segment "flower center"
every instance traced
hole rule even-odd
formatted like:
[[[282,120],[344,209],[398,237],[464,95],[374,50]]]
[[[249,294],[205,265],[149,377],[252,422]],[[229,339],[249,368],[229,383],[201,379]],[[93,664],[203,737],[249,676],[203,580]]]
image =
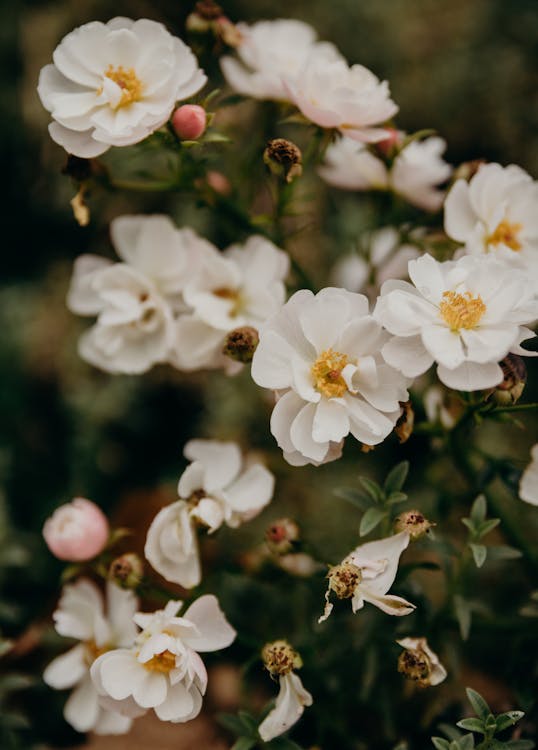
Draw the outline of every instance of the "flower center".
[[[453,332],[457,332],[461,329],[471,329],[475,328],[486,311],[486,307],[480,295],[474,296],[469,292],[461,294],[451,291],[445,291],[441,302],[439,308],[441,316]]]
[[[425,652],[422,649],[418,648],[414,650],[406,650],[401,653],[398,660],[398,671],[403,674],[408,678],[418,683],[419,686],[424,687],[430,685],[430,678],[432,670],[432,666],[430,660]]]
[[[302,664],[301,658],[297,651],[285,640],[280,640],[266,644],[262,650],[262,659],[267,670],[273,675],[284,675],[288,674],[294,669],[300,668]]]
[[[511,223],[506,220],[502,220],[491,235],[487,239],[487,243],[495,245],[503,244],[510,248],[511,250],[516,252],[521,250],[522,245],[518,238],[518,234],[522,228],[521,223]]]
[[[222,299],[228,300],[233,303],[229,312],[230,317],[236,317],[239,313],[241,309],[242,301],[239,290],[232,289],[227,287],[222,287],[212,290],[212,294]]]
[[[142,95],[142,83],[136,74],[133,68],[126,69],[120,65],[116,67],[109,65],[104,75],[116,83],[122,90],[121,98],[114,108],[119,110],[119,108],[140,100]]]
[[[329,589],[335,592],[337,598],[342,599],[353,598],[356,588],[362,579],[362,572],[360,568],[352,563],[344,562],[331,567],[327,576],[329,583]]]
[[[314,380],[315,387],[320,393],[328,398],[336,397],[340,397],[347,391],[347,385],[341,373],[344,368],[348,363],[348,359],[347,355],[335,352],[331,348],[321,353],[311,368],[311,373]]]
[[[86,648],[85,659],[86,662],[90,667],[96,659],[103,654],[111,649],[107,646],[98,647],[94,640],[91,640],[84,642],[85,650]]]
[[[148,661],[142,665],[149,671],[154,671],[167,674],[176,667],[176,655],[167,650],[163,652],[155,655]]]

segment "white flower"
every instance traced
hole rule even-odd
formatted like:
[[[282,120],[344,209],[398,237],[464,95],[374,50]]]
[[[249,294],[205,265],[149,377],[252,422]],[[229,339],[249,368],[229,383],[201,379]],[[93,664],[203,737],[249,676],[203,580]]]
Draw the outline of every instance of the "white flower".
[[[196,268],[198,255],[208,244],[189,229],[177,229],[167,216],[121,216],[111,223],[112,241],[123,263],[115,263],[94,255],[82,255],[76,260],[67,302],[69,309],[81,315],[98,315],[97,323],[79,339],[79,352],[85,360],[109,372],[136,373],[144,372],[156,363],[166,361],[174,336],[174,311],[184,308],[181,293]]]
[[[297,74],[308,60],[314,55],[329,61],[337,59],[341,56],[331,43],[317,41],[317,35],[314,29],[304,22],[293,19],[277,19],[268,21],[260,21],[251,25],[240,23],[235,26],[242,40],[236,49],[240,61],[228,55],[220,59],[222,71],[229,85],[238,92],[259,99],[286,100],[288,95],[283,83],[283,77]]]
[[[93,158],[105,152],[111,146],[127,146],[141,141],[167,121],[177,100],[188,98],[200,90],[207,80],[190,48],[179,39],[171,36],[162,24],[147,19],[133,20],[118,16],[107,23],[93,22],[84,25],[69,33],[54,51],[52,64],[45,66],[40,73],[38,92],[44,107],[51,113],[53,120],[49,127],[51,138],[70,153],[83,158]]]
[[[415,245],[408,243],[401,244],[400,234],[395,227],[384,227],[370,233],[366,238],[367,250],[367,259],[356,253],[347,255],[338,260],[332,271],[332,277],[336,286],[342,287],[352,292],[357,292],[370,285],[376,289],[389,279],[407,277],[408,261],[418,257],[421,253]]]
[[[287,731],[291,726],[297,722],[302,715],[305,706],[311,706],[313,701],[312,696],[303,686],[300,678],[291,670],[289,673],[279,676],[279,693],[277,697],[275,706],[262,722],[258,729],[260,735],[263,741],[267,742]]]
[[[261,236],[251,236],[243,246],[233,245],[222,253],[207,243],[204,253],[200,253],[201,265],[197,272],[193,273],[184,291],[185,303],[190,307],[190,313],[180,316],[175,325],[175,336],[171,362],[181,370],[192,370],[204,367],[221,367],[226,360],[221,353],[227,331],[244,326],[257,328],[283,305],[286,293],[284,282],[289,270],[289,259],[286,253]]]
[[[438,685],[445,680],[447,676],[447,672],[445,668],[440,662],[438,656],[430,648],[427,642],[426,638],[416,638],[409,637],[396,641],[405,650],[400,656],[398,666],[400,672],[410,679],[414,680],[420,687],[425,687]]]
[[[402,616],[410,614],[416,607],[401,597],[387,594],[395,579],[400,555],[408,546],[410,538],[408,532],[401,532],[390,537],[360,545],[345,558],[341,564],[331,568],[328,575],[329,585],[326,595],[326,603],[324,613],[317,622],[324,622],[332,612],[333,606],[329,600],[332,591],[338,598],[345,599],[350,598],[354,613],[363,607],[365,602],[369,602],[388,614]]]
[[[229,646],[237,634],[227,621],[214,595],[206,595],[197,599],[181,617],[176,616],[183,603],[179,601],[169,601],[165,608],[152,614],[137,613],[133,619],[141,629],[132,648],[117,649],[103,654],[92,664],[91,675],[102,704],[111,707],[126,716],[139,716],[152,707],[161,721],[186,722],[199,714],[207,684],[207,673],[199,652],[215,651]]]
[[[397,113],[399,107],[391,100],[387,81],[382,82],[369,70],[360,64],[349,67],[343,59],[331,61],[320,56],[313,56],[296,75],[283,78],[289,98],[309,120],[322,127],[339,129],[342,133],[352,139],[364,142],[376,142],[387,138],[387,131],[379,126]]]
[[[148,531],[144,554],[153,568],[169,581],[190,588],[200,583],[201,575],[196,528],[198,523],[207,528],[209,534],[215,531],[224,523],[234,528],[256,516],[271,500],[274,489],[274,476],[262,465],[256,462],[244,467],[240,449],[235,443],[204,440],[191,440],[185,445],[184,454],[192,462],[183,473],[179,480],[178,489],[180,500],[162,509],[154,519]]]
[[[100,734],[121,734],[129,731],[131,720],[116,713],[105,709],[99,705],[98,696],[90,677],[90,666],[99,655],[113,648],[131,646],[136,636],[136,629],[132,620],[137,607],[137,600],[133,592],[120,589],[112,583],[107,583],[107,614],[105,615],[102,595],[95,585],[87,579],[81,579],[64,587],[58,608],[53,615],[57,632],[62,636],[78,639],[80,643],[64,654],[53,660],[44,671],[43,679],[48,685],[56,689],[74,688],[64,707],[64,718],[79,732],[95,731]]]
[[[364,145],[345,137],[328,146],[324,163],[319,170],[320,176],[333,186],[349,190],[391,190],[400,195],[411,204],[428,211],[437,211],[443,203],[444,191],[436,187],[448,179],[452,171],[451,167],[441,157],[447,145],[443,139],[436,137],[430,137],[420,141],[413,141],[399,151],[390,167]],[[405,133],[399,133],[400,138],[405,137]]]
[[[294,465],[319,464],[338,458],[342,441],[349,432],[362,443],[373,445],[382,442],[392,430],[400,414],[399,402],[407,400],[406,379],[384,362],[379,352],[387,337],[381,326],[368,313],[368,301],[364,296],[333,288],[326,288],[315,296],[307,290],[302,290],[293,295],[280,312],[271,318],[260,332],[260,341],[252,361],[252,377],[259,386],[277,390],[278,400],[271,416],[271,430],[289,463]]]
[[[383,355],[388,363],[410,377],[415,377],[425,372],[435,360],[438,364],[437,373],[441,381],[452,389],[470,391],[493,387],[503,380],[502,370],[498,363],[510,352],[522,355],[534,354],[520,347],[520,343],[534,334],[523,325],[533,322],[538,315],[538,302],[533,298],[532,281],[515,269],[510,268],[490,257],[465,256],[456,261],[438,262],[427,254],[409,262],[409,275],[413,284],[400,281],[387,281],[383,286],[373,315],[395,337],[383,347]]]
[[[531,504],[538,506],[538,443],[531,448],[531,461],[524,471],[521,477],[519,487],[519,495],[521,499]]]
[[[519,167],[514,165],[503,167],[493,163],[481,166],[468,184],[463,178],[453,185],[445,201],[445,230],[450,237],[464,244],[466,253],[478,255],[489,253],[510,265],[521,268],[533,278],[535,291],[538,291],[538,213],[536,209],[538,202],[538,183]]]

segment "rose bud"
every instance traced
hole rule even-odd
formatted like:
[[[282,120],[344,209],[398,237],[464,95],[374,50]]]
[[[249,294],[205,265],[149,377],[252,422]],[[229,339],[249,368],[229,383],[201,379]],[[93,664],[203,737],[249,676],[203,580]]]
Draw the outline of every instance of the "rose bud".
[[[205,132],[206,126],[206,112],[201,106],[197,105],[186,104],[181,106],[174,111],[171,121],[173,129],[178,137],[183,140],[196,140]]]
[[[53,514],[45,523],[43,529],[43,536],[49,549],[58,559],[75,562],[90,560],[100,553],[106,545],[109,535],[109,526],[107,518],[96,504],[84,498],[76,498],[70,503],[64,504],[55,510]]]
[[[113,560],[109,567],[108,576],[110,580],[121,588],[128,589],[137,589],[142,580],[144,569],[143,562],[137,554],[133,553],[126,553]]]

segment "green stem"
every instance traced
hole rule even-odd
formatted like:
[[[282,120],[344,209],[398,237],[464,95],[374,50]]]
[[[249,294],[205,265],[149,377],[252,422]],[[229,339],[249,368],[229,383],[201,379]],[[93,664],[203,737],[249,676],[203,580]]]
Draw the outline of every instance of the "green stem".
[[[538,409],[538,403],[528,403],[526,404],[520,404],[509,406],[496,408],[486,413],[486,416],[495,415],[495,414],[504,413],[527,411],[535,409]]]

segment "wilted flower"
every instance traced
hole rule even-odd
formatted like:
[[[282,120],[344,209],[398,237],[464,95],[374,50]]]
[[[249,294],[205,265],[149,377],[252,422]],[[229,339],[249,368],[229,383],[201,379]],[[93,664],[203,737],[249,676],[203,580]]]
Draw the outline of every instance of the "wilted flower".
[[[411,510],[400,514],[395,520],[394,525],[394,529],[397,533],[402,532],[408,533],[411,541],[415,541],[423,537],[434,525],[418,510]]]
[[[516,403],[519,399],[524,391],[527,379],[527,372],[524,360],[519,355],[509,354],[499,363],[503,373],[503,379],[491,393],[491,397],[498,405],[508,405]]]
[[[260,21],[251,25],[240,23],[235,27],[240,36],[240,41],[237,47],[238,60],[230,56],[221,57],[222,71],[229,85],[237,92],[259,99],[286,100],[290,97],[283,83],[283,78],[297,74],[308,60],[317,57],[327,61],[339,59],[340,55],[331,43],[317,41],[316,31],[306,23],[293,19],[277,19],[269,21]]]
[[[291,182],[302,174],[302,154],[300,149],[292,142],[286,139],[280,138],[269,140],[263,155],[264,162],[273,174],[284,178],[287,183]]]
[[[259,335],[257,330],[251,326],[243,326],[230,331],[226,336],[224,346],[222,351],[224,355],[235,361],[243,363],[247,363],[251,361],[259,341]]]
[[[182,474],[178,486],[180,500],[162,509],[154,519],[148,531],[144,553],[153,568],[169,581],[190,588],[200,583],[201,575],[196,528],[197,524],[203,525],[211,534],[224,523],[234,528],[256,516],[271,500],[274,488],[274,478],[270,471],[257,462],[244,467],[240,449],[235,443],[204,440],[191,440],[185,445],[184,454],[192,462]]]
[[[524,471],[521,477],[519,487],[519,495],[522,500],[534,505],[538,505],[538,443],[531,448],[531,461]]]
[[[134,553],[125,553],[112,561],[109,567],[108,578],[121,588],[130,589],[136,589],[141,582],[144,568],[143,563],[139,556]]]
[[[133,646],[109,651],[98,658],[92,665],[91,676],[103,704],[112,708],[126,716],[137,717],[152,708],[162,721],[185,722],[198,716],[207,685],[207,672],[198,652],[210,652],[230,646],[237,634],[227,621],[214,595],[205,595],[196,599],[182,616],[176,616],[183,603],[179,601],[169,601],[165,608],[152,613],[136,613],[133,619],[140,629]]]
[[[440,662],[438,657],[429,647],[426,638],[413,638],[407,637],[396,642],[405,649],[400,655],[398,661],[398,671],[403,674],[406,678],[412,680],[420,687],[434,686],[440,683],[446,679],[447,674],[446,670]]]
[[[279,640],[265,645],[262,651],[262,657],[265,666],[274,678],[278,676],[279,682],[279,692],[274,709],[267,715],[258,728],[259,733],[263,741],[267,742],[285,732],[298,721],[304,711],[304,707],[312,705],[313,700],[311,694],[304,688],[300,679],[292,670],[302,667],[302,661],[300,655],[284,640]]]
[[[102,594],[98,588],[88,579],[81,579],[64,587],[58,608],[53,615],[57,632],[64,637],[74,638],[80,642],[69,651],[53,660],[44,671],[43,679],[48,685],[56,689],[74,688],[64,707],[64,718],[79,732],[94,731],[99,734],[121,734],[127,732],[131,725],[131,719],[99,705],[99,697],[90,677],[90,668],[95,659],[105,652],[118,647],[130,647],[134,642],[136,630],[132,619],[137,607],[137,599],[131,591],[123,591],[111,582],[107,583],[107,612],[105,616]]]
[[[523,325],[533,322],[538,315],[538,302],[533,296],[532,282],[516,269],[510,269],[493,258],[465,256],[456,261],[438,262],[427,254],[409,263],[409,275],[414,285],[398,281],[387,281],[383,286],[373,315],[394,336],[383,348],[383,355],[387,362],[408,377],[415,377],[423,373],[436,361],[438,378],[446,385],[457,390],[473,391],[495,386],[503,380],[503,372],[498,363],[510,352],[529,356],[534,354],[521,348],[520,343],[534,334]]]
[[[277,402],[271,418],[271,430],[289,463],[294,465],[321,464],[339,457],[340,445],[349,432],[359,441],[371,445],[381,443],[392,430],[400,414],[399,402],[407,400],[406,379],[384,363],[379,351],[386,340],[386,334],[369,314],[367,298],[342,289],[326,288],[314,296],[310,291],[302,290],[293,295],[283,308],[266,323],[260,333],[260,341],[252,362],[252,377],[258,385],[277,391]]]
[[[79,315],[98,315],[96,324],[82,335],[79,344],[80,355],[91,364],[112,373],[142,373],[157,363],[166,361],[173,342],[174,332],[174,311],[184,309],[181,293],[197,267],[199,254],[207,243],[190,229],[178,229],[166,215],[144,216],[119,216],[111,224],[112,241],[122,262],[115,263],[95,255],[82,255],[76,260],[67,302],[70,309]]]
[[[265,532],[265,540],[269,549],[273,554],[282,555],[286,554],[292,551],[294,544],[299,540],[300,534],[299,526],[294,520],[287,518],[282,518],[274,521],[268,526]]]
[[[71,502],[63,505],[56,509],[53,514],[45,523],[43,529],[43,536],[50,551],[59,559],[74,562],[89,560],[93,558],[103,550],[107,542],[110,530],[107,518],[96,504],[89,500],[82,498],[76,498]]]
[[[446,145],[445,141],[438,137],[429,137],[421,141],[412,141],[400,150],[390,165],[369,150],[366,146],[348,138],[344,137],[331,144],[327,150],[324,164],[319,169],[320,176],[331,185],[348,190],[388,190],[400,195],[411,204],[428,211],[437,211],[442,205],[445,193],[437,187],[450,177],[452,169],[442,158]],[[405,137],[405,133],[399,133],[401,141]]]
[[[351,599],[352,609],[354,613],[363,607],[365,602],[369,602],[388,614],[399,616],[410,614],[416,607],[401,597],[387,594],[395,579],[400,555],[408,546],[411,536],[406,532],[401,532],[388,538],[366,543],[356,548],[339,565],[331,567],[328,574],[329,584],[326,594],[326,603],[324,613],[319,619],[320,623],[326,620],[332,612],[333,606],[329,599],[332,591],[341,599]]]
[[[503,166],[493,163],[481,165],[469,183],[460,179],[453,185],[445,201],[445,230],[449,236],[465,245],[465,252],[475,255],[490,254],[509,265],[524,269],[534,281],[534,291],[538,291],[538,215],[536,208],[538,201],[538,184],[526,172],[516,165]]]
[[[54,64],[43,67],[39,79],[38,92],[44,106],[52,115],[53,121],[49,127],[51,138],[72,154],[88,158],[99,156],[111,146],[126,146],[140,142],[167,121],[177,101],[186,99],[200,90],[207,80],[190,48],[179,39],[170,35],[163,25],[152,20],[117,17],[105,24],[95,21],[79,27],[64,38],[53,54]]]
[[[401,444],[405,443],[411,436],[413,432],[415,416],[411,401],[410,400],[401,403],[402,413],[395,426],[394,431],[398,439]]]

